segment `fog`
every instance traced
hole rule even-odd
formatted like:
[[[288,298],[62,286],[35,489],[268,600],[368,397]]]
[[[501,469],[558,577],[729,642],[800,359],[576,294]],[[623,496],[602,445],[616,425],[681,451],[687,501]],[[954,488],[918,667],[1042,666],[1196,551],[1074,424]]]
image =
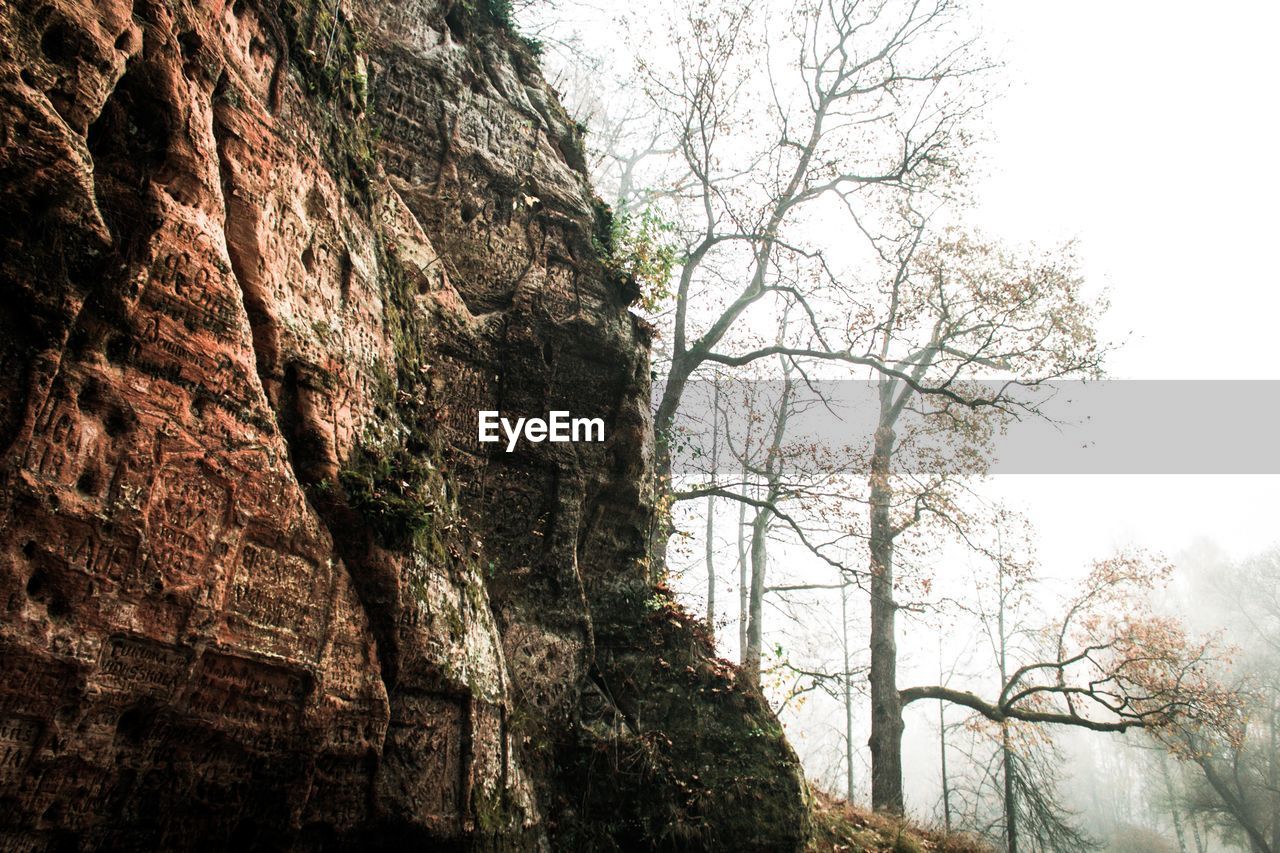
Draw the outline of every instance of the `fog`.
[[[1279,225],[1280,164],[1264,150],[1278,130],[1272,41],[1280,16],[1274,4],[1032,3],[989,0],[966,5],[953,27],[970,29],[986,61],[983,103],[964,118],[968,169],[962,201],[944,216],[1012,245],[1069,248],[1087,295],[1109,300],[1095,327],[1107,350],[1103,375],[1116,380],[1278,380],[1272,347],[1280,277],[1266,255]],[[1095,465],[1088,473],[1051,473],[1053,458],[1037,470],[960,477],[966,536],[925,533],[901,547],[896,686],[941,684],[985,696],[1000,692],[993,610],[1003,613],[1011,659],[1031,660],[1098,560],[1142,552],[1168,571],[1120,609],[1176,621],[1191,643],[1214,642],[1212,660],[1196,670],[1239,692],[1240,740],[1204,748],[1210,767],[1138,727],[1119,734],[1068,726],[1019,725],[1014,751],[1025,764],[1029,787],[1052,792],[1062,818],[1088,839],[1033,825],[1021,849],[1080,849],[1088,841],[1110,850],[1259,850],[1280,840],[1274,682],[1277,625],[1274,521],[1280,490],[1267,441],[1278,410],[1275,397],[1253,385],[1240,400],[1187,393],[1185,410],[1166,416],[1170,440],[1147,475]],[[864,458],[873,428],[850,431],[852,448],[826,446],[823,495],[805,505],[810,548],[793,527],[776,523],[767,537],[770,595],[764,600],[762,682],[812,780],[841,795],[848,783],[843,675],[853,684],[852,799],[870,803],[867,591],[834,564],[867,564],[865,535],[850,533],[866,510]],[[523,30],[541,41],[548,76],[585,127],[600,195],[618,208],[620,116],[644,125],[664,96],[655,80],[677,66],[689,7],[720,27],[727,4],[665,3],[640,7],[587,1],[533,3],[520,11]],[[924,823],[944,823],[941,729],[945,726],[951,824],[1007,845],[997,724],[957,705],[922,699],[906,707],[902,762],[906,809]],[[715,631],[719,655],[740,657],[740,581],[754,507],[711,494],[674,504],[668,581],[691,612],[707,613],[707,560],[717,566]],[[725,439],[705,397],[678,419],[704,466],[674,472],[675,491],[742,480],[729,446],[706,459]],[[806,247],[824,246],[824,261],[858,275],[870,263],[837,210],[819,207],[802,219]],[[776,416],[778,369],[762,362],[725,381],[726,407],[766,425]],[[773,81],[782,79],[790,4],[756,5],[754,55]],[[690,316],[715,316],[749,263],[730,255],[704,277]],[[655,374],[664,378],[672,350],[670,293],[638,310],[657,327]],[[637,162],[628,179],[660,196],[671,189],[670,152]],[[774,313],[748,313],[735,341],[750,346],[784,336]],[[990,591],[1003,560],[1021,567],[1016,595],[994,609]],[[1216,760],[1236,762],[1237,776],[1224,794],[1207,781]],[[725,124],[729,160],[760,128]],[[761,99],[770,89],[746,70],[740,96]],[[848,368],[816,364],[814,376],[844,378]],[[1119,430],[1123,421],[1101,419],[1090,428]],[[1154,439],[1164,431],[1154,417],[1142,426]],[[774,81],[774,99],[800,96]],[[1264,837],[1251,839],[1243,824],[1252,821]],[[1189,455],[1208,462],[1187,474]]]

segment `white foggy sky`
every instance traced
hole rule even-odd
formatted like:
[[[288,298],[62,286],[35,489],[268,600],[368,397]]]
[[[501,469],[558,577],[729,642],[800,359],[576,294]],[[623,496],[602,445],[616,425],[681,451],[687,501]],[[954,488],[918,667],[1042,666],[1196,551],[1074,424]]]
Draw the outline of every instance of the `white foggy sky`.
[[[1110,375],[1122,378],[1193,379],[1280,379],[1274,348],[1280,277],[1270,252],[1280,231],[1280,161],[1275,157],[1280,82],[1273,37],[1280,28],[1280,4],[1249,0],[1208,4],[1086,0],[1070,3],[984,0],[980,16],[987,35],[1008,64],[1009,92],[991,108],[990,175],[980,184],[978,217],[983,226],[1012,239],[1050,241],[1077,237],[1084,272],[1111,292],[1112,307],[1103,325],[1107,337],[1127,341],[1110,360]],[[1161,477],[1000,477],[993,488],[1024,503],[1042,533],[1041,556],[1061,572],[1071,564],[1125,545],[1142,545],[1173,555],[1202,537],[1217,541],[1230,556],[1241,556],[1277,542],[1278,477]]]
[[[1226,0],[1213,4],[1148,0],[966,0],[994,56],[1004,62],[1005,93],[987,109],[993,140],[983,145],[987,174],[977,182],[976,223],[1006,239],[1049,244],[1076,237],[1087,277],[1110,290],[1113,308],[1102,329],[1111,339],[1129,342],[1110,362],[1112,377],[1149,379],[1280,378],[1271,346],[1273,318],[1280,307],[1280,276],[1267,251],[1280,231],[1280,160],[1274,153],[1280,122],[1275,105],[1280,92],[1274,40],[1280,29],[1280,4],[1269,0]],[[630,44],[616,19],[641,6],[622,0],[569,0],[544,11],[551,34],[581,33],[587,50],[607,59],[611,72],[625,75],[633,54],[644,54],[655,46]]]
[[[1280,280],[1269,251],[1280,231],[1280,162],[1275,155],[1278,97],[1275,34],[1280,28],[1280,4],[1255,0],[1200,4],[1138,0],[1080,0],[1070,3],[1017,0],[984,0],[979,16],[989,40],[1008,63],[1009,93],[989,111],[997,141],[991,147],[991,175],[978,187],[982,223],[1013,239],[1051,240],[1079,236],[1086,274],[1109,286],[1114,304],[1105,329],[1115,338],[1134,335],[1111,362],[1111,374],[1120,378],[1280,378],[1272,345]]]
[[[970,0],[992,51],[1006,63],[1007,93],[989,108],[985,176],[978,183],[974,223],[1004,240],[1050,245],[1075,237],[1085,277],[1109,291],[1112,307],[1101,329],[1104,338],[1126,344],[1109,361],[1110,376],[1126,379],[1280,379],[1272,342],[1280,298],[1280,276],[1269,251],[1280,229],[1280,161],[1274,153],[1279,128],[1274,39],[1280,28],[1280,3],[1244,0],[1207,4],[1145,0]],[[1064,580],[1081,572],[1089,561],[1127,547],[1143,547],[1172,557],[1207,540],[1235,559],[1279,543],[1280,476],[1060,476],[1004,475],[983,487],[1033,518],[1039,533],[1037,549],[1046,575]],[[932,734],[937,709],[930,705],[909,714],[906,757],[910,807],[927,813],[937,775]],[[579,0],[577,27],[617,63],[633,45],[623,45],[611,18],[634,6],[609,0]],[[789,730],[806,761],[829,750],[838,719],[815,704]],[[900,682],[936,676],[936,635],[903,638]],[[866,783],[865,750],[858,749],[857,783]]]

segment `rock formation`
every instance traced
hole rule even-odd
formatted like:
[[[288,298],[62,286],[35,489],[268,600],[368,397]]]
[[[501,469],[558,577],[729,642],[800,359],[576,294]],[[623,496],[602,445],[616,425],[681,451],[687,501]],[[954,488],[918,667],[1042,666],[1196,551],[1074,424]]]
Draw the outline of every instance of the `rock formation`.
[[[797,850],[806,832],[799,767],[772,715],[656,583],[644,546],[654,517],[647,328],[626,309],[636,293],[610,260],[609,215],[585,183],[581,138],[495,1],[12,0],[0,6],[0,728],[0,850],[313,849],[417,845],[426,849],[593,850]],[[476,441],[476,409],[535,416],[556,408],[607,420],[604,444],[523,444],[514,454]]]

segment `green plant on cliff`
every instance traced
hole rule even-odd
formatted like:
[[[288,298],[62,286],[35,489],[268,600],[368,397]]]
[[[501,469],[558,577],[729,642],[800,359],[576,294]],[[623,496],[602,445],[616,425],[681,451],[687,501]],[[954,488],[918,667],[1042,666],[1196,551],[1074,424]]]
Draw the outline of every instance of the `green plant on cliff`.
[[[486,19],[500,32],[505,34],[524,46],[532,56],[536,57],[542,54],[544,47],[542,40],[521,33],[515,19],[515,7],[512,0],[462,0],[455,8],[459,8],[469,17],[474,18],[478,17]]]
[[[513,3],[509,0],[479,0],[479,6],[494,22],[509,30],[515,30],[515,23],[513,17]]]
[[[604,222],[595,239],[596,249],[610,274],[621,279],[634,281],[640,292],[639,303],[646,312],[655,312],[671,295],[670,284],[672,272],[678,261],[678,247],[674,239],[675,225],[653,208],[646,208],[638,213],[624,212],[614,214],[605,207],[601,212]]]
[[[380,429],[370,429],[339,471],[338,481],[350,507],[365,518],[387,548],[406,550],[414,546],[430,528],[445,493],[444,474],[438,463],[440,450],[423,348],[428,336],[424,321],[413,305],[412,286],[396,258],[384,248],[381,258],[385,284],[384,320],[395,349],[395,364],[375,362],[369,370]]]
[[[307,109],[314,110],[314,117],[326,140],[320,147],[326,161],[336,174],[349,178],[344,182],[352,202],[364,210],[371,206],[370,185],[376,166],[377,139],[374,134],[375,129],[368,120],[369,76],[365,57],[366,39],[356,23],[338,7],[312,0],[282,0],[279,6],[279,19],[289,58],[308,96]]]
[[[339,473],[339,482],[351,507],[358,512],[371,524],[387,547],[400,548],[408,546],[416,536],[430,525],[436,502],[432,489],[433,480],[431,463],[401,446],[377,450],[365,444],[354,450],[347,464]]]
[[[384,309],[386,326],[396,349],[395,365],[374,362],[370,370],[376,411],[382,427],[370,429],[348,458],[337,478],[350,507],[364,517],[378,534],[384,546],[397,550],[408,550],[421,540],[421,534],[430,528],[445,493],[445,475],[438,464],[440,448],[423,347],[428,335],[423,318],[413,307],[412,286],[393,254],[383,251],[382,262],[386,285]]]

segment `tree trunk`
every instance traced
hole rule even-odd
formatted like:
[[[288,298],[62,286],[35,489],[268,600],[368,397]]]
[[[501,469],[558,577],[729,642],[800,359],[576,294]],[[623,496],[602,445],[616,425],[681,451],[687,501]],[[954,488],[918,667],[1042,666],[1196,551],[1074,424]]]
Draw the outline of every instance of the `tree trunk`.
[[[691,373],[691,366],[686,358],[674,357],[668,377],[664,380],[663,393],[656,411],[654,420],[655,442],[655,472],[660,481],[668,483],[672,472],[671,439],[679,406]]]
[[[1168,764],[1168,754],[1161,749],[1159,756],[1160,770],[1165,789],[1170,805],[1171,818],[1173,822],[1180,853],[1188,853],[1185,838],[1185,831],[1179,806],[1179,799],[1176,794]]]
[[[941,776],[943,808],[944,812],[944,828],[949,834],[952,829],[952,821],[950,797],[950,788],[947,764],[947,751],[945,721],[945,703],[939,701],[940,749]]]
[[[666,499],[671,493],[673,471],[672,442],[678,409],[694,365],[686,353],[686,357],[674,357],[666,380],[654,421],[655,445],[655,494],[658,499],[659,506],[668,506]],[[664,569],[669,541],[672,531],[669,509],[655,513],[649,536],[650,575],[652,580],[660,578]]]
[[[1271,792],[1271,845],[1273,849],[1280,849],[1280,756],[1277,752],[1280,735],[1277,731],[1277,719],[1278,713],[1276,692],[1273,687],[1272,691],[1269,724],[1270,747],[1269,756],[1269,785]]]
[[[705,559],[707,571],[707,594],[705,623],[708,632],[714,641],[715,635],[716,597],[716,575],[714,561],[714,497],[709,495],[707,499],[706,512],[706,525],[705,534],[706,540]]]
[[[1008,730],[1009,725],[1007,721],[1002,724],[1002,739],[1001,743],[1004,785],[1005,839],[1008,853],[1017,853],[1018,849],[1017,820],[1017,813],[1015,796],[1013,759]]]
[[[716,594],[716,574],[714,560],[714,529],[715,499],[713,495],[708,495],[706,504],[705,557],[707,577],[706,627],[713,642],[715,638]],[[718,482],[719,406],[720,388],[718,377],[714,385],[713,417],[713,429],[711,455],[711,476],[713,482]]]
[[[902,705],[896,678],[896,606],[893,587],[893,534],[890,515],[892,492],[889,474],[895,435],[891,427],[882,426],[876,430],[870,473],[870,655],[871,733],[869,741],[872,763],[872,803],[875,810],[902,814],[904,810],[902,775],[901,742],[903,728]]]
[[[1218,773],[1211,758],[1207,756],[1198,756],[1195,761],[1201,768],[1206,780],[1218,795],[1228,812],[1244,832],[1256,853],[1274,853],[1263,831],[1255,823],[1248,807],[1236,794]]]
[[[846,775],[846,801],[852,803],[854,799],[853,738],[854,722],[851,683],[850,656],[850,647],[848,625],[848,584],[841,586],[841,616],[843,663],[843,695],[845,710],[845,753]]]
[[[749,600],[749,620],[745,669],[749,682],[759,687],[763,628],[762,621],[767,565],[767,538],[774,511],[766,507],[757,512],[752,527],[751,554],[751,582]],[[786,433],[793,390],[791,375],[784,360],[783,365],[784,381],[764,470],[767,503],[770,507],[778,500],[782,490],[781,475],[781,450]],[[786,319],[784,315],[780,338],[784,335]]]
[[[1207,853],[1206,845],[1204,837],[1202,833],[1196,816],[1192,813],[1190,820],[1193,838],[1195,842],[1197,853]]]
[[[745,544],[746,514],[746,503],[739,502],[737,537],[739,577],[739,662],[745,665],[747,644],[749,618],[748,614],[749,602],[749,563]],[[743,485],[747,482],[748,470],[744,460],[740,481]]]
[[[944,828],[949,834],[952,829],[952,821],[950,795],[950,782],[948,773],[945,712],[946,703],[939,700],[938,705],[939,717],[940,761],[942,796],[944,815]],[[946,680],[942,665],[943,653],[943,643],[940,636],[939,643],[939,684],[945,684]]]
[[[767,535],[769,524],[770,511],[762,508],[756,515],[752,527],[750,554],[751,573],[749,599],[749,615],[747,645],[744,657],[744,670],[749,682],[758,687],[760,683],[761,654],[763,628],[762,623],[764,590],[767,566]]]
[[[1014,764],[1009,731],[1009,721],[1001,722],[1001,741],[1004,793],[1005,832],[1007,853],[1017,853],[1018,847],[1017,820],[1017,811]],[[1005,621],[1006,599],[1002,544],[998,547],[997,582],[997,626],[1000,681],[1002,685],[1008,683],[1007,639]]]

